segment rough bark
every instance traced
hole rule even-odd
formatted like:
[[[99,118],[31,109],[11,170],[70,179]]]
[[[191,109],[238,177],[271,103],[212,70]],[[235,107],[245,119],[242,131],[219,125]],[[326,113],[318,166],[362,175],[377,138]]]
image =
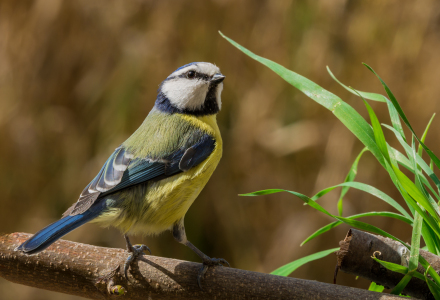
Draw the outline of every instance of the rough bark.
[[[375,235],[354,229],[350,229],[345,239],[340,242],[341,249],[336,253],[337,256],[338,266],[341,271],[362,277],[388,288],[394,288],[403,277],[404,275],[394,272],[388,270],[372,259],[373,253],[377,251],[376,257],[382,260],[406,266],[408,266],[409,252],[402,244],[386,237]],[[404,294],[421,299],[434,299],[425,281],[413,277],[412,279],[403,291]],[[424,250],[420,250],[420,254],[425,258],[438,273],[440,270],[440,257]],[[423,267],[419,264],[418,271],[424,273]]]
[[[92,299],[107,299],[117,297],[109,294],[108,289],[118,285],[122,286],[127,290],[122,299],[310,299],[400,299],[400,297],[372,292],[365,290],[311,281],[259,273],[224,267],[216,267],[209,270],[202,283],[204,290],[200,290],[195,279],[201,264],[171,259],[145,255],[129,273],[130,283],[124,279],[121,271],[116,272],[113,278],[106,283],[99,280],[103,275],[107,274],[118,264],[122,265],[128,255],[123,249],[104,248],[61,240],[39,254],[30,256],[14,251],[17,246],[31,236],[24,233],[14,233],[0,236],[0,276],[12,282],[49,290],[76,295]]]

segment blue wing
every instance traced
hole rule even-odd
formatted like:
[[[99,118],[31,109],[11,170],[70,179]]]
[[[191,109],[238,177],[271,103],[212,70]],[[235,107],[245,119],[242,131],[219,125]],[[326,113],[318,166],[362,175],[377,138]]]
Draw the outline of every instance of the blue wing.
[[[88,210],[98,198],[102,197],[131,186],[152,180],[157,181],[177,174],[188,170],[202,162],[210,155],[215,148],[215,139],[205,133],[195,144],[190,147],[184,147],[179,149],[170,155],[159,159],[141,158],[134,158],[125,147],[118,147],[112,155],[108,159],[98,174],[86,187],[81,194],[79,200],[64,213],[64,216],[81,214]]]

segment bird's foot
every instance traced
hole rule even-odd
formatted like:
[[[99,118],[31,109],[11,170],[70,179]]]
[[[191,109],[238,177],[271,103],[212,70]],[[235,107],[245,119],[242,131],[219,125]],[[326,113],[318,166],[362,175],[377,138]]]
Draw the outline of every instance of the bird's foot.
[[[202,267],[199,271],[197,278],[197,281],[200,289],[203,290],[201,283],[201,280],[204,279],[204,276],[210,267],[219,266],[226,266],[230,267],[230,265],[225,259],[221,258],[213,258],[205,257],[207,258],[203,259],[203,263]]]
[[[132,246],[127,247],[130,254],[124,264],[124,272],[125,278],[129,281],[128,275],[128,271],[133,262],[140,256],[144,254],[145,254],[146,249],[151,255],[151,250],[145,245],[141,244],[137,244]]]

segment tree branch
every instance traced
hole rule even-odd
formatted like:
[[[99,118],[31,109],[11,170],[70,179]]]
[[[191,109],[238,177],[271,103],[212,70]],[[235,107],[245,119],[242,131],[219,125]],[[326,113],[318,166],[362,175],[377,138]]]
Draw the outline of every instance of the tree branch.
[[[344,272],[360,276],[388,288],[394,288],[403,277],[405,275],[390,271],[376,262],[371,258],[374,252],[379,251],[381,255],[375,255],[378,259],[406,266],[408,266],[409,250],[400,243],[388,238],[375,235],[354,229],[350,229],[347,234],[346,238],[340,242],[341,249],[336,253],[339,269]],[[434,299],[425,281],[413,277],[409,283],[403,291],[404,294],[421,299]],[[437,256],[427,251],[420,250],[420,254],[430,263],[437,273],[440,271],[440,257]],[[423,274],[425,269],[419,264],[418,271]]]
[[[202,283],[204,290],[200,290],[195,279],[201,264],[171,259],[145,255],[128,274],[132,281],[128,282],[123,278],[121,270],[117,271],[112,279],[105,282],[97,283],[102,276],[109,273],[117,264],[122,265],[127,257],[127,252],[121,249],[105,248],[60,240],[44,251],[31,257],[13,250],[31,236],[24,233],[13,233],[0,236],[0,276],[10,281],[17,283],[53,291],[76,295],[92,299],[107,299],[115,297],[109,295],[107,286],[121,285],[127,290],[123,299],[235,299],[341,299],[400,299],[400,297],[372,292],[365,290],[306,280],[284,277],[224,267],[211,268],[207,273]]]

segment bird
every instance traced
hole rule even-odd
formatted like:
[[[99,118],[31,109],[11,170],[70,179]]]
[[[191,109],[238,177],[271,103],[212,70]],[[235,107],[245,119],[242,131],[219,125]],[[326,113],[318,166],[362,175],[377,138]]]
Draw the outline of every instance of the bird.
[[[132,245],[129,238],[131,234],[154,235],[169,230],[177,241],[189,247],[201,258],[203,264],[197,276],[198,285],[202,288],[201,281],[210,267],[221,265],[229,266],[228,262],[221,258],[210,258],[192,244],[187,238],[184,223],[185,214],[206,184],[216,168],[222,156],[222,140],[216,117],[220,110],[224,76],[216,65],[206,62],[193,62],[178,68],[160,84],[154,106],[138,129],[112,153],[94,179],[84,188],[77,201],[63,214],[62,218],[39,231],[15,249],[31,256],[42,251],[66,234],[86,223],[93,222],[105,227],[113,226],[123,232],[129,254],[124,266],[125,277],[128,279],[127,271],[136,259],[147,250],[152,253],[146,245]]]

